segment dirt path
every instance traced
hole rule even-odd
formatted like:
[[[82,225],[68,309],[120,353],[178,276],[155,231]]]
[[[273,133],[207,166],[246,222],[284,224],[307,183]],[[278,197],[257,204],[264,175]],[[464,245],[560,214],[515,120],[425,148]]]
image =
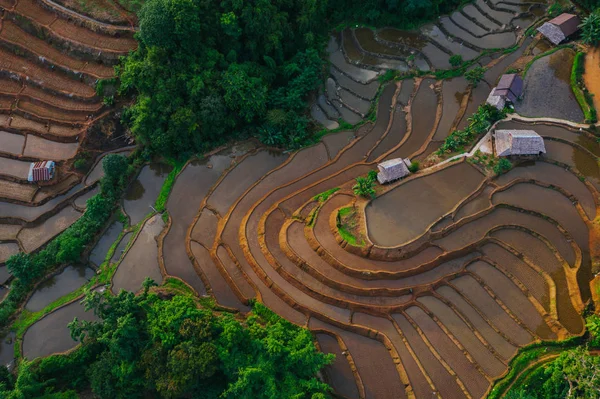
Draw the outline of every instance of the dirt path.
[[[594,95],[594,105],[596,109],[600,109],[600,48],[596,47],[587,53],[585,59],[585,72],[583,77],[585,85],[590,92],[590,93]]]

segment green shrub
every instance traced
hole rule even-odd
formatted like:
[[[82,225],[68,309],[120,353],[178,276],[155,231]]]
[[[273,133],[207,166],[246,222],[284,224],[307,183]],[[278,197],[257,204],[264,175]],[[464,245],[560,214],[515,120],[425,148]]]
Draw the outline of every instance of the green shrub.
[[[411,173],[415,173],[419,170],[420,166],[419,162],[417,161],[412,161],[408,168],[408,169]]]
[[[113,106],[115,102],[115,100],[114,96],[105,96],[103,99],[103,104],[107,106]]]
[[[586,318],[586,326],[590,334],[590,342],[591,346],[596,347],[600,347],[600,316],[595,314]]]
[[[580,26],[581,30],[581,40],[586,44],[597,46],[600,42],[600,11],[596,10],[584,19]]]
[[[449,61],[450,65],[455,68],[458,67],[464,63],[462,55],[458,54],[453,54],[455,55],[450,56]]]
[[[383,84],[392,80],[394,80],[397,75],[397,71],[389,69],[388,68],[383,74],[378,77],[378,81]]]
[[[337,187],[328,190],[313,197],[313,200],[321,203],[327,201],[331,195],[338,191],[341,188]]]
[[[496,175],[500,175],[505,173],[511,170],[512,168],[512,164],[508,159],[504,158],[500,158],[499,160],[493,168],[493,170]]]
[[[73,164],[74,168],[80,171],[85,171],[86,168],[88,164],[88,162],[87,160],[82,158],[79,158],[75,160]]]

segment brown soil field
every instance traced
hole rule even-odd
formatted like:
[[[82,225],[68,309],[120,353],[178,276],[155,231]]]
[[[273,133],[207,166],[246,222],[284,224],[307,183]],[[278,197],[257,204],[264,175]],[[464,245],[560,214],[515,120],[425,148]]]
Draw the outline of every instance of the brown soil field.
[[[597,110],[600,109],[600,48],[590,48],[586,55],[584,67],[585,71],[584,76],[584,82],[585,86],[593,96],[594,105]]]

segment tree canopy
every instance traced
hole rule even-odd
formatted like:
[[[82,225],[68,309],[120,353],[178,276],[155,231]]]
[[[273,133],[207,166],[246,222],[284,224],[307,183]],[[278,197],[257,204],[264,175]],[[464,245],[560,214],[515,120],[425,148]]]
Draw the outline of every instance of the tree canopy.
[[[85,297],[84,304],[99,316],[99,321],[73,321],[70,325],[72,337],[83,342],[81,347],[69,355],[57,355],[32,362],[22,361],[17,379],[0,374],[0,396],[12,399],[43,397],[62,398],[78,397],[74,393],[91,387],[93,393],[102,398],[141,398],[145,397],[174,398],[188,397],[245,399],[270,398],[324,399],[328,397],[330,388],[316,377],[317,373],[332,360],[332,355],[325,355],[316,350],[311,333],[278,317],[261,304],[255,304],[252,313],[246,318],[237,318],[232,314],[219,314],[210,309],[199,307],[195,298],[185,295],[158,295],[147,290],[151,284],[146,283],[144,293],[137,296],[133,293],[123,291],[116,296],[92,291]]]
[[[172,155],[201,150],[222,142],[233,136],[262,135],[272,138],[273,144],[293,147],[302,141],[308,133],[308,119],[305,115],[307,94],[319,86],[324,68],[318,49],[323,46],[325,28],[320,22],[324,20],[326,2],[317,1],[263,0],[244,1],[168,0],[147,0],[140,13],[139,48],[117,68],[121,80],[120,93],[131,92],[137,96],[136,101],[124,115],[133,132],[141,141],[156,151]]]

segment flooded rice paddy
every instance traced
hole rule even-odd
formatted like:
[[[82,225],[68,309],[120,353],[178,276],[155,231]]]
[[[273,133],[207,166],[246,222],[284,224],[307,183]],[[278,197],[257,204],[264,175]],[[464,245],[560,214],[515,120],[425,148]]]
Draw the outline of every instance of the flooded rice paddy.
[[[119,265],[113,278],[112,289],[113,293],[117,293],[121,290],[134,291],[134,292],[139,290],[145,278],[149,277],[158,283],[162,281],[162,276],[158,262],[158,249],[157,238],[164,228],[164,223],[160,215],[155,215],[146,221]]]
[[[96,267],[98,267],[104,262],[110,248],[115,242],[121,233],[124,227],[121,222],[116,221],[112,223],[109,227],[103,234],[92,250],[89,259],[92,264]]]
[[[436,173],[406,182],[388,193],[374,200],[366,209],[367,226],[370,239],[376,244],[385,247],[397,246],[417,238],[420,235],[426,232],[428,227],[444,215],[449,212],[463,199],[476,189],[484,180],[484,176],[478,171],[467,163],[462,163]]]
[[[95,274],[94,270],[88,267],[82,266],[67,266],[62,272],[41,283],[36,289],[31,297],[26,303],[25,308],[31,312],[36,312],[43,309],[56,300],[69,293],[74,291],[89,281]]]
[[[130,186],[126,192],[123,203],[123,207],[130,220],[130,224],[135,225],[142,221],[146,215],[152,213],[152,208],[160,192],[162,185],[172,168],[168,165],[154,163],[144,167],[135,181]]]
[[[71,303],[59,308],[41,319],[29,328],[25,333],[23,337],[22,348],[23,357],[27,359],[33,359],[67,351],[75,347],[78,343],[72,339],[67,325],[75,318],[79,320],[91,321],[98,320],[93,312],[86,312],[83,305],[80,302],[80,298]]]

